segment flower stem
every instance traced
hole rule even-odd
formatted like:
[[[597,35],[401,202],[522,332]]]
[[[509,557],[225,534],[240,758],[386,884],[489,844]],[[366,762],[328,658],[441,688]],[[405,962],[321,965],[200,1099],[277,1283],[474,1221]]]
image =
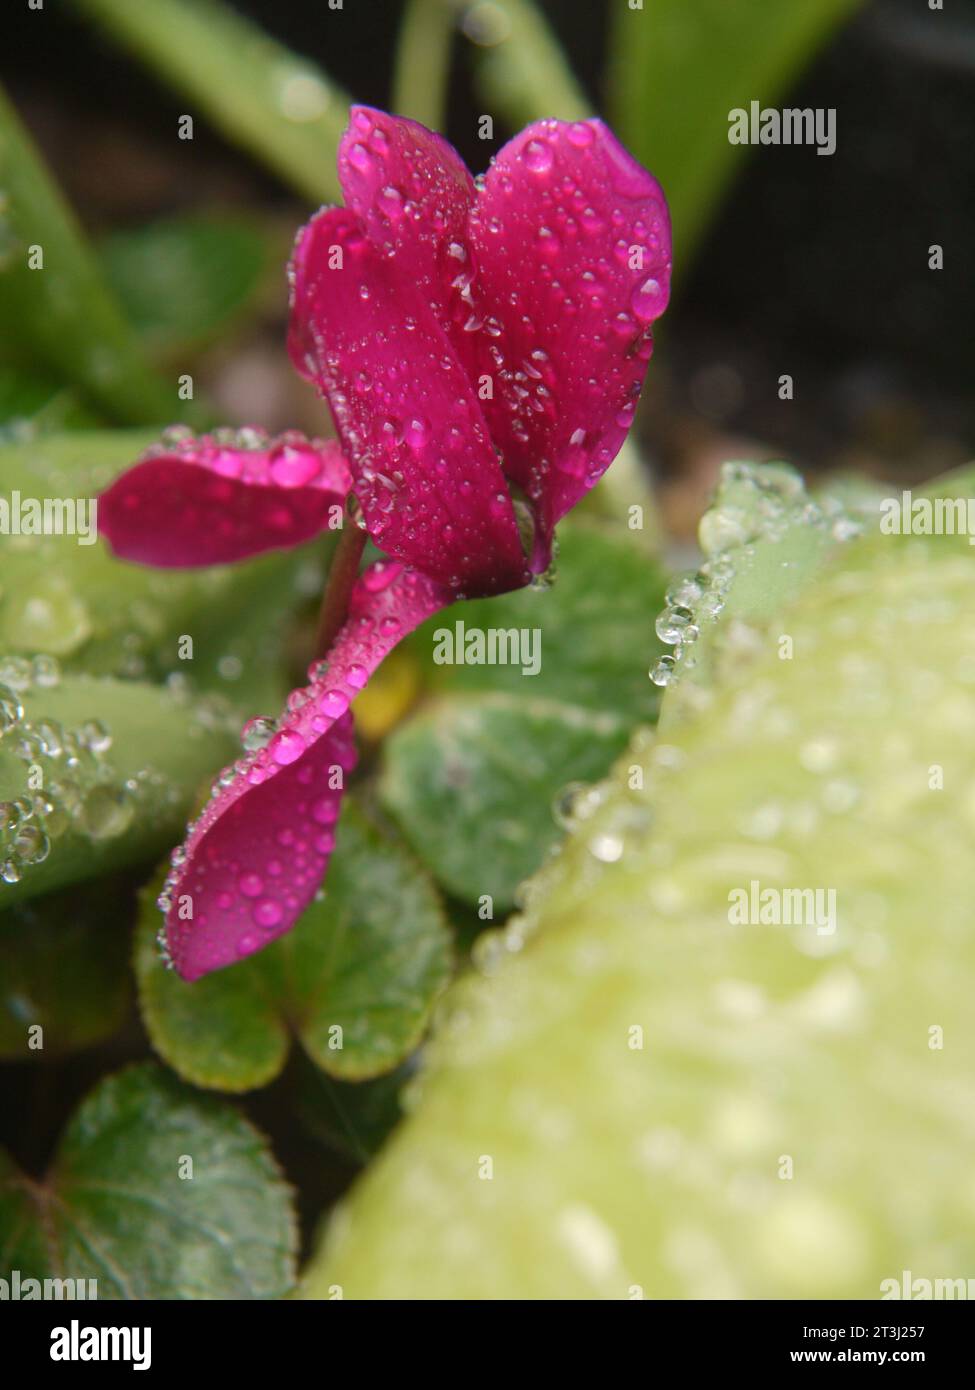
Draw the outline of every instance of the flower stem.
[[[366,532],[351,522],[343,527],[339,541],[333,557],[323,595],[315,647],[316,658],[325,656],[347,616],[350,596],[357,577],[362,554],[368,537]]]

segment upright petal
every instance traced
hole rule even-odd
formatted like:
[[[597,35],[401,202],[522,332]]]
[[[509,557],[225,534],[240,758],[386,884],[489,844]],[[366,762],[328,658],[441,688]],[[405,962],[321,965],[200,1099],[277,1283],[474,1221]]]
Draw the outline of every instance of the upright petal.
[[[229,563],[272,549],[293,547],[341,521],[344,500],[351,485],[351,474],[335,441],[311,441],[294,431],[269,442],[254,431],[241,431],[234,446],[212,436],[179,436],[155,446],[101,495],[98,506],[99,530],[119,557],[159,567],[190,567]],[[253,441],[254,447],[240,447],[240,436]]]
[[[420,288],[410,277],[410,260],[382,255],[366,236],[355,214],[344,208],[320,212],[299,235],[292,266],[292,315],[289,348],[297,368],[317,383],[329,402],[353,475],[353,487],[370,533],[382,550],[463,595],[481,595],[519,587],[529,578],[511,502],[475,391]]]
[[[420,287],[444,328],[467,319],[471,309],[462,296],[469,278],[467,242],[468,219],[476,197],[475,183],[459,155],[442,136],[411,120],[366,107],[352,107],[350,124],[339,146],[338,167],[347,207],[357,215],[367,236],[379,252],[401,264],[410,281]]]
[[[263,747],[249,753],[217,781],[212,798],[189,833],[184,848],[176,852],[162,900],[166,912],[165,935],[170,957],[181,976],[190,981],[252,954],[288,930],[318,890],[331,854],[345,778],[356,764],[350,704],[388,652],[417,625],[453,599],[451,594],[420,574],[392,562],[380,562],[364,572],[352,593],[349,615],[324,663],[312,667],[310,685],[292,693],[280,725]]]
[[[503,148],[487,174],[471,223],[471,238],[478,269],[473,295],[485,325],[478,334],[481,370],[493,378],[493,398],[483,403],[491,434],[502,455],[504,470],[531,498],[537,519],[535,569],[547,565],[553,526],[599,478],[617,454],[632,420],[652,347],[650,326],[667,305],[671,264],[670,226],[665,200],[657,182],[625,150],[600,120],[568,124],[552,120],[531,125]]]

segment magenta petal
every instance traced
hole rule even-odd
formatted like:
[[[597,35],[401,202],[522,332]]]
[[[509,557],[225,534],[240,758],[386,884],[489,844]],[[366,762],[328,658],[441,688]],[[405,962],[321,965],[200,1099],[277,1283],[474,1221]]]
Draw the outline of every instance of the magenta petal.
[[[297,368],[316,382],[329,402],[353,475],[353,487],[371,535],[381,549],[463,595],[486,594],[520,587],[528,578],[511,500],[472,385],[411,273],[412,260],[382,255],[367,238],[352,211],[331,208],[318,214],[299,235],[292,266],[292,319],[288,346]]]
[[[319,888],[332,850],[345,777],[356,764],[350,704],[389,651],[418,625],[454,597],[419,573],[390,562],[380,562],[363,573],[352,593],[349,615],[324,663],[314,669],[310,685],[292,694],[282,722],[266,746],[241,758],[230,777],[223,778],[177,855],[164,893],[166,943],[176,970],[189,981],[247,957],[290,929]]]
[[[450,336],[470,316],[470,306],[461,298],[469,276],[467,243],[468,218],[476,196],[474,181],[459,155],[442,136],[411,120],[366,107],[352,107],[350,124],[339,146],[338,167],[347,207],[355,213],[374,247],[407,268],[412,282],[421,286]]]
[[[255,448],[229,447],[211,436],[191,437],[156,446],[101,494],[98,504],[99,530],[119,557],[159,567],[190,567],[229,563],[275,548],[286,548],[304,542],[330,526],[341,525],[345,497],[351,485],[351,474],[335,441],[310,441],[295,432]]]
[[[471,240],[478,267],[474,298],[486,325],[478,336],[482,370],[494,378],[494,396],[483,407],[507,475],[520,485],[534,504],[539,532],[535,568],[546,563],[553,526],[599,478],[616,455],[630,426],[652,348],[650,325],[665,309],[669,294],[671,243],[668,211],[660,186],[625,150],[600,120],[571,124],[550,120],[531,125],[503,148],[488,172],[471,221]]]

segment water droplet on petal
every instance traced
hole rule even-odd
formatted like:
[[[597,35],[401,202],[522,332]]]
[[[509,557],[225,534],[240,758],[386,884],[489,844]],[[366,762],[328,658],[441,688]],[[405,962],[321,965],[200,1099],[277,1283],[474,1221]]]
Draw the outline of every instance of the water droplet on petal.
[[[270,476],[277,485],[286,488],[302,487],[312,482],[321,473],[321,460],[319,455],[312,450],[293,447],[286,444],[275,448],[269,456],[269,466]]]
[[[337,718],[347,710],[350,702],[348,697],[344,692],[334,689],[330,689],[324,693],[319,702],[319,707],[322,713],[333,718]]]
[[[648,278],[635,289],[631,296],[631,308],[638,319],[643,323],[647,323],[659,316],[663,307],[663,291],[658,281],[652,278]]]
[[[569,142],[578,148],[584,148],[592,144],[595,136],[592,126],[586,122],[581,121],[570,124],[566,133]]]
[[[283,909],[278,902],[270,898],[264,898],[256,904],[252,912],[253,919],[261,928],[270,929],[278,925],[283,917]]]
[[[284,729],[275,735],[268,745],[268,750],[273,760],[281,766],[293,763],[305,752],[305,739],[297,730]]]
[[[264,717],[257,717],[248,721],[244,726],[241,733],[241,741],[245,750],[254,752],[266,747],[276,732],[276,722],[272,719]]]
[[[525,146],[523,150],[523,159],[528,168],[537,173],[546,173],[552,168],[553,160],[553,154],[551,146],[546,140],[532,139]]]

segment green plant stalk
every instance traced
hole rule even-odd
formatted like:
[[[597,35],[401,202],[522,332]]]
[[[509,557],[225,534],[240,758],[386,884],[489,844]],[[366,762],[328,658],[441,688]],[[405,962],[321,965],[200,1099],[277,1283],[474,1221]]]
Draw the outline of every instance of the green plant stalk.
[[[625,143],[661,182],[671,207],[677,268],[686,266],[746,150],[728,142],[728,112],[757,98],[764,106],[775,102],[820,49],[843,20],[853,13],[861,0],[778,0],[772,7],[763,0],[737,0],[733,7],[724,0],[656,0],[640,12],[618,4],[610,42],[607,76],[607,97],[611,121]]]
[[[556,38],[539,10],[531,0],[497,0],[495,8],[501,12],[508,25],[507,36],[498,44],[480,49],[477,70],[479,86],[487,100],[494,104],[514,129],[535,120],[550,117],[566,120],[584,119],[592,114],[592,104],[571,70]]]
[[[350,522],[342,531],[339,543],[332,556],[320,611],[315,647],[316,658],[325,657],[347,617],[350,597],[358,575],[360,562],[368,537],[366,532]]]
[[[316,203],[341,197],[335,166],[336,148],[345,126],[350,98],[313,64],[272,39],[218,0],[152,0],[152,4],[133,4],[128,0],[73,0],[77,6],[199,108],[228,139],[247,150],[303,196]]]
[[[392,108],[399,114],[412,118],[435,130],[444,130],[446,99],[454,25],[453,6],[444,0],[409,0],[400,27],[394,74]]]
[[[12,105],[0,90],[0,280],[0,321],[6,322],[15,342],[67,380],[78,383],[92,400],[117,421],[125,423],[167,422],[183,414],[174,382],[169,388],[145,361],[137,339],[107,287],[96,260],[73,213],[64,200]],[[27,258],[35,246],[44,259],[40,267],[31,269]]]

